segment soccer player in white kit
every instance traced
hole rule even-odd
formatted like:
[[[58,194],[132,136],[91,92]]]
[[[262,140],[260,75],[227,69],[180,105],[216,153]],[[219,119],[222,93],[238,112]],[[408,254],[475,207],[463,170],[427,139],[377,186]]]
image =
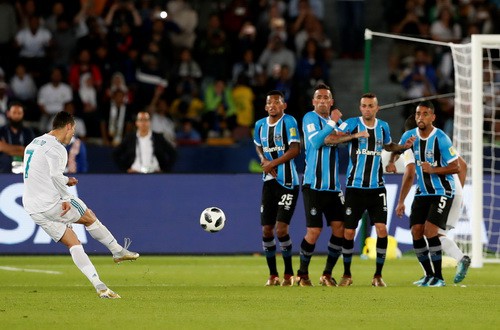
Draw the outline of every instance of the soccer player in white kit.
[[[128,260],[136,260],[140,254],[126,250],[131,241],[126,238],[125,247],[121,246],[106,227],[99,221],[94,213],[87,207],[83,201],[69,193],[67,187],[76,185],[79,181],[73,177],[67,177],[63,175],[67,162],[67,152],[64,145],[69,143],[75,132],[75,121],[71,114],[64,112],[58,112],[53,121],[53,128],[50,132],[36,138],[25,148],[24,159],[24,183],[23,204],[24,208],[31,217],[54,241],[59,242],[68,247],[73,260],[76,265],[95,287],[99,297],[113,299],[121,297],[110,289],[100,280],[96,270],[82,246],[71,226],[74,223],[83,224],[90,235],[109,249],[116,263]]]

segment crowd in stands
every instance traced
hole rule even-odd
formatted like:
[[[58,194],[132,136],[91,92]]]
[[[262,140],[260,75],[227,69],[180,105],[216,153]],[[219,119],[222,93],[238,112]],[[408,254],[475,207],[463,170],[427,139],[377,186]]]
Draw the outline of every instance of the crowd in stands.
[[[51,118],[59,111],[70,108],[79,120],[78,136],[83,142],[114,147],[118,146],[126,133],[134,130],[135,115],[141,110],[151,113],[152,129],[162,133],[172,145],[197,144],[216,138],[227,138],[235,142],[251,140],[251,129],[256,119],[264,116],[265,93],[273,88],[284,91],[289,103],[288,112],[300,118],[312,87],[319,82],[329,83],[329,71],[333,50],[331,41],[324,31],[324,0],[256,1],[244,0],[212,1],[213,12],[207,13],[205,26],[199,25],[200,13],[195,10],[196,1],[180,0],[94,0],[68,1],[0,0],[0,116],[5,113],[8,101],[21,101],[25,106],[25,124],[40,133],[50,130]]]
[[[0,0],[0,126],[5,120],[4,115],[10,101],[21,101],[25,107],[25,124],[39,133],[49,131],[52,116],[60,110],[72,111],[78,120],[78,137],[82,142],[113,147],[118,146],[126,134],[135,130],[135,115],[142,110],[150,113],[152,130],[161,133],[171,145],[193,145],[224,138],[237,142],[250,140],[252,126],[256,120],[265,116],[264,106],[266,93],[274,88],[283,91],[288,105],[287,112],[299,119],[308,109],[312,89],[320,82],[330,84],[330,66],[334,57],[357,59],[362,58],[364,19],[363,0],[350,1],[336,0],[341,45],[333,45],[331,37],[325,32],[325,0],[240,0],[210,1],[211,13],[196,11],[200,1],[190,0],[92,0],[68,1]],[[384,3],[389,32],[433,40],[462,42],[472,33],[498,33],[499,0],[388,0]],[[397,40],[389,60],[389,77],[403,86],[406,98],[437,94],[452,89],[453,84],[450,54],[445,48],[417,46]],[[442,104],[440,118],[451,118],[453,106]],[[202,14],[207,24],[200,25]]]
[[[500,0],[409,0],[403,1],[391,0],[386,2],[385,18],[388,23],[389,32],[400,35],[447,43],[469,43],[471,34],[500,34]],[[454,77],[453,62],[450,47],[396,40],[394,44],[389,59],[389,78],[392,82],[401,84],[403,93],[402,98],[408,100],[429,96],[446,94],[454,92]],[[445,130],[449,136],[453,136],[453,118],[454,112],[453,97],[440,98],[436,100],[439,122],[435,125]],[[413,104],[402,112],[405,119],[413,109]],[[500,84],[500,75],[495,78]],[[492,55],[498,57],[499,53]]]

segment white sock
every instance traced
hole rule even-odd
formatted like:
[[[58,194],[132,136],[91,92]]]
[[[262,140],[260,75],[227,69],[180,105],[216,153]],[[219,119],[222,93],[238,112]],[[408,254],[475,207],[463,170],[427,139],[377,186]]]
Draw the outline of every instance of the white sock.
[[[94,223],[86,228],[86,229],[92,237],[101,243],[109,249],[112,254],[115,254],[121,251],[124,248],[119,244],[118,244],[116,240],[109,230],[97,219]]]
[[[94,266],[85,252],[82,245],[76,245],[69,248],[70,253],[75,264],[94,286],[97,289],[98,286],[102,287],[106,287],[100,279]]]
[[[446,236],[439,236],[439,238],[441,242],[442,248],[445,253],[458,261],[460,261],[464,255],[464,254],[460,249],[455,242]]]

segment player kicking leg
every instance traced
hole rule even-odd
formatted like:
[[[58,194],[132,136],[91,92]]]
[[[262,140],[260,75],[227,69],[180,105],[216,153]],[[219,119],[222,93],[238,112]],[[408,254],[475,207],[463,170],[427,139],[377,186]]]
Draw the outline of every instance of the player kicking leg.
[[[128,250],[120,245],[106,227],[96,218],[94,213],[80,199],[73,197],[69,202],[65,201],[61,201],[49,210],[44,212],[31,214],[32,219],[55,241],[63,244],[68,247],[70,253],[75,264],[80,270],[89,280],[97,291],[99,297],[112,299],[121,298],[120,296],[111,290],[101,281],[97,272],[72,228],[72,223],[83,224],[91,236],[100,242],[112,252],[114,261],[119,262],[126,260],[136,260],[140,254]]]

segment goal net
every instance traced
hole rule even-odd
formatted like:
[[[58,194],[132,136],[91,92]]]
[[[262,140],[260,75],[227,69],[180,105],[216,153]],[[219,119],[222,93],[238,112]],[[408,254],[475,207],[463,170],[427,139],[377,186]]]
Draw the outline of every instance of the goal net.
[[[500,35],[473,35],[469,44],[450,44],[453,57],[455,77],[455,109],[453,142],[468,165],[468,174],[464,194],[464,206],[462,215],[458,225],[452,232],[456,241],[465,253],[470,254],[472,261],[472,267],[482,267],[484,262],[500,262],[500,60],[499,56],[500,44]]]
[[[468,165],[467,178],[463,193],[464,197],[464,206],[457,227],[449,232],[448,236],[456,241],[462,250],[472,258],[471,267],[481,267],[486,262],[500,262],[500,35],[472,35],[470,44],[454,44],[392,34],[376,32],[365,29],[365,59],[370,56],[370,42],[373,36],[390,38],[451,48],[454,68],[454,112],[453,143]],[[431,99],[448,97],[450,95],[443,94],[424,98]],[[399,102],[395,105],[416,102],[420,99]],[[369,79],[365,77],[365,86],[369,86]]]

